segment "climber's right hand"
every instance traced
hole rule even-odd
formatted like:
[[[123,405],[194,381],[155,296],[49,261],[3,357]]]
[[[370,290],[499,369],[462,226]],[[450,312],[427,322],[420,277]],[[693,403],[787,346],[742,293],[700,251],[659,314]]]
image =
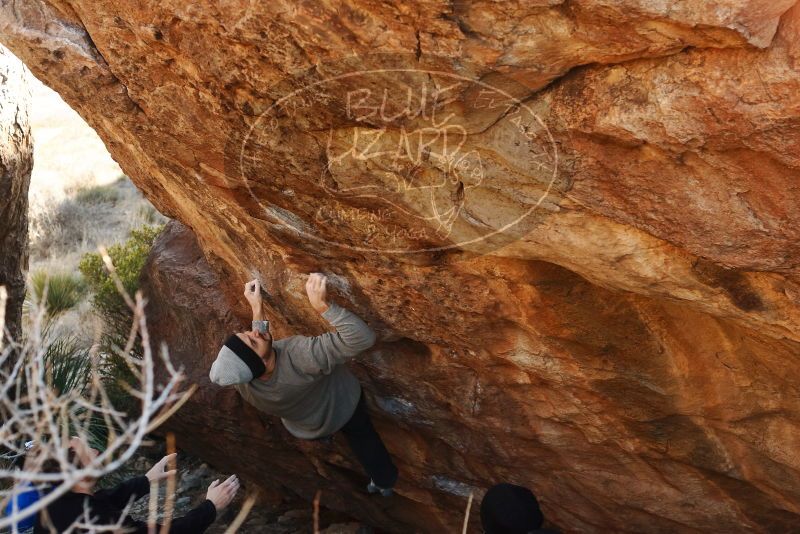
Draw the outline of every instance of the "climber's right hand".
[[[320,273],[311,273],[308,278],[306,284],[306,289],[309,300],[313,308],[319,313],[323,313],[328,309],[327,298],[327,291],[326,287],[327,283],[327,277]]]
[[[226,508],[234,498],[240,486],[239,481],[236,475],[232,475],[220,484],[218,479],[212,482],[208,489],[206,498],[212,502],[218,513]]]
[[[257,279],[253,279],[245,284],[244,295],[253,310],[261,310],[262,303],[261,288],[260,283]]]

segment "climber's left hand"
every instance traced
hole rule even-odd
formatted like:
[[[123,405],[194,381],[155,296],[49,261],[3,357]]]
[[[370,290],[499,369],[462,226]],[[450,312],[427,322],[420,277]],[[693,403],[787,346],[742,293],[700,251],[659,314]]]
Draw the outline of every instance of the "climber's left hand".
[[[244,295],[253,310],[253,311],[260,310],[262,305],[261,287],[260,283],[257,279],[253,279],[245,284]]]

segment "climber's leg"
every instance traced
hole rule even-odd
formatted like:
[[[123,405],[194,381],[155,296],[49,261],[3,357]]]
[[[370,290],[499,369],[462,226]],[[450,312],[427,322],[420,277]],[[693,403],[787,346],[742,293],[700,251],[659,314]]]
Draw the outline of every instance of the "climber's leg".
[[[368,414],[364,397],[362,392],[358,405],[352,417],[341,429],[359,462],[378,487],[386,489],[393,487],[398,477],[398,471],[380,437],[374,428]]]

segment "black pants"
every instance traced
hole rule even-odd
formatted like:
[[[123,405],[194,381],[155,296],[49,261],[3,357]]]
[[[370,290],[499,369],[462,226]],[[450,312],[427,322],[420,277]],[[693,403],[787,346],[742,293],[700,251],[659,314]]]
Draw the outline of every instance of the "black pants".
[[[351,418],[340,430],[345,435],[350,447],[360,463],[376,485],[382,488],[390,488],[394,486],[398,477],[398,471],[380,437],[373,426],[367,411],[363,391],[355,411]]]

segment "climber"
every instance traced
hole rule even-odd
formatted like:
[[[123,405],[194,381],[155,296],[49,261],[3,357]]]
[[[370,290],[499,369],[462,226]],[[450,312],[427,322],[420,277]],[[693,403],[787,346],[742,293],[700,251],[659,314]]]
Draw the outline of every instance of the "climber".
[[[147,523],[128,517],[121,518],[123,511],[128,504],[149,493],[151,483],[174,475],[176,471],[166,471],[166,467],[171,455],[162,458],[145,475],[128,479],[112,489],[95,491],[95,478],[85,478],[74,485],[71,490],[59,497],[38,514],[33,534],[48,534],[52,532],[65,532],[87,512],[93,526],[116,525],[122,519],[121,525],[125,532],[149,533]],[[238,478],[233,475],[221,483],[216,479],[208,488],[206,500],[183,516],[172,520],[169,530],[169,534],[201,534],[213,523],[218,513],[228,506],[239,488]],[[80,438],[74,437],[69,441],[68,460],[86,468],[99,453]],[[44,461],[42,471],[49,473],[59,472],[60,467],[57,461],[52,459]],[[155,528],[160,532],[161,526]],[[78,532],[86,531],[78,528]]]
[[[357,315],[327,300],[327,278],[319,273],[311,273],[306,281],[306,290],[311,306],[338,330],[313,337],[295,335],[274,341],[268,328],[263,327],[261,284],[256,279],[245,284],[244,295],[253,310],[252,330],[233,334],[226,340],[210,370],[210,380],[220,386],[233,385],[246,401],[262,411],[280,417],[287,430],[297,438],[311,440],[327,439],[337,431],[341,431],[358,460],[371,479],[367,487],[367,492],[390,496],[398,475],[397,469],[371,422],[359,382],[344,363],[375,344],[376,335]]]

